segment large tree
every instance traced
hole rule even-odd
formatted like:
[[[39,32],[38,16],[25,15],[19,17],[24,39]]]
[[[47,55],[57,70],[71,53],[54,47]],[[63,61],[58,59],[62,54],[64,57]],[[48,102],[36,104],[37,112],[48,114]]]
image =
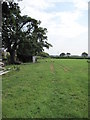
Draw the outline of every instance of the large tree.
[[[2,5],[2,40],[4,48],[7,48],[7,50],[10,54],[11,59],[11,63],[14,63],[15,61],[14,57],[15,55],[15,51],[17,48],[17,46],[21,41],[24,36],[24,34],[21,29],[23,27],[22,22],[22,18],[20,14],[20,10],[17,4],[16,3],[8,2],[3,2]]]
[[[28,54],[35,55],[43,50],[43,46],[44,47],[50,48],[48,47],[51,46],[46,40],[47,40],[46,31],[47,31],[46,28],[39,27],[40,23],[41,22],[34,19],[32,19],[32,18],[25,15],[26,16],[21,16],[20,8],[19,7],[17,3],[13,2],[3,2],[2,5],[2,34],[3,44],[6,49],[7,47],[7,51],[10,53],[10,57],[11,63],[15,63],[15,52],[18,48],[19,53],[23,52],[24,54],[26,52]],[[23,51],[24,48],[24,52]]]

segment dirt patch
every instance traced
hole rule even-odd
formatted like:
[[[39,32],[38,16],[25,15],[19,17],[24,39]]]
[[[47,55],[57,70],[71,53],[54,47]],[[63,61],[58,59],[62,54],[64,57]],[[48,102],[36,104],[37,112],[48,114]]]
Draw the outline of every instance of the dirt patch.
[[[70,68],[66,67],[67,66],[60,65],[60,69],[61,68],[66,72],[70,71]]]
[[[51,73],[52,71],[54,74],[54,67],[52,63],[50,66]]]
[[[68,72],[69,70],[67,68],[63,68],[65,72]]]

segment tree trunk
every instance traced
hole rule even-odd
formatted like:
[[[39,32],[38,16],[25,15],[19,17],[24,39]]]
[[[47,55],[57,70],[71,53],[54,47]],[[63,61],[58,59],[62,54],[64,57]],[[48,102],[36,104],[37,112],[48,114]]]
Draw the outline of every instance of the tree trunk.
[[[15,50],[11,51],[10,52],[10,62],[11,64],[15,64]]]

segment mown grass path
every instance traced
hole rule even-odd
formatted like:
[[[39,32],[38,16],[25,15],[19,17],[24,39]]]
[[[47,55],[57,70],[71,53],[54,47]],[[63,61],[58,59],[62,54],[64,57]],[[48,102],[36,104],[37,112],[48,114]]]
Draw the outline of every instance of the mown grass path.
[[[2,103],[3,109],[3,118],[84,118],[88,117],[88,64],[86,60],[67,60],[49,59],[45,59],[43,60],[39,60],[39,62],[34,64],[30,63],[24,65],[20,65],[20,71],[12,71],[3,76],[3,81],[2,79],[3,87],[3,105]],[[13,66],[8,66],[11,67]]]

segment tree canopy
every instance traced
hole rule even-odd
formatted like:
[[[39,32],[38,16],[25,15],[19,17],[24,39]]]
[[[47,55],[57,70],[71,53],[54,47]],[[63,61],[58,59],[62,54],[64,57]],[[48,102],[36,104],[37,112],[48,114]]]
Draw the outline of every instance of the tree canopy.
[[[65,55],[65,53],[61,53],[60,56],[60,57],[64,57]]]
[[[71,54],[72,53],[66,53],[66,54],[68,58]]]
[[[82,55],[82,57],[87,57],[89,55],[85,52],[83,52]]]
[[[2,3],[2,41],[4,48],[7,48],[7,50],[10,54],[11,59],[11,63],[15,63],[15,58],[14,60],[15,54],[16,49],[18,53],[19,54],[23,54],[24,56],[24,54],[28,56],[29,55],[31,56],[36,55],[40,52],[42,52],[44,47],[48,48],[52,45],[47,42],[47,35],[46,37],[47,30],[46,28],[40,27],[41,21],[37,21],[37,20],[30,17],[26,15],[22,16],[21,15],[20,7],[19,7],[17,3],[13,2],[8,2],[6,1]]]

